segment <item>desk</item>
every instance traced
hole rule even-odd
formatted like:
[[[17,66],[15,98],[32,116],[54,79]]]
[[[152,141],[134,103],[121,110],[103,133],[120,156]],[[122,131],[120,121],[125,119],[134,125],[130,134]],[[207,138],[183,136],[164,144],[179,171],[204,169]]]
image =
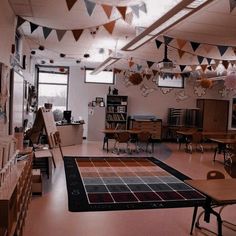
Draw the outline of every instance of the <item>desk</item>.
[[[217,151],[219,152],[217,153],[221,153],[223,150],[224,158],[224,164],[226,161],[226,155],[227,145],[234,144],[236,144],[236,139],[234,138],[210,138],[208,139],[218,144],[218,148],[215,149],[214,156],[213,160],[215,161],[215,159]]]
[[[68,146],[73,145],[82,144],[83,136],[83,124],[75,123],[71,123],[67,124],[63,124],[57,125],[57,129],[60,133],[61,143],[62,148],[64,146]]]
[[[213,210],[212,205],[212,203],[219,205],[236,204],[236,179],[216,179],[212,180],[186,180],[185,182],[191,186],[192,187],[201,192],[207,196],[206,201],[204,206],[205,212],[204,220],[208,223],[210,222],[210,214],[214,214],[217,218],[218,226],[218,236],[222,236],[222,221],[221,217],[219,213]],[[193,218],[192,226],[194,224],[195,220],[195,218]]]

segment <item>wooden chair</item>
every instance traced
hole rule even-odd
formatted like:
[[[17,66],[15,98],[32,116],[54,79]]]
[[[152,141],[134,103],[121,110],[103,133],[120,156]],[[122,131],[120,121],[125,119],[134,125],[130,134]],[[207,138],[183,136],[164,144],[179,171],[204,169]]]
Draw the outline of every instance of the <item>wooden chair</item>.
[[[130,144],[130,133],[128,132],[117,132],[116,134],[115,132],[114,138],[115,136],[115,141],[114,148],[113,152],[119,155],[120,151],[120,144],[124,143],[125,145],[126,143],[126,147],[125,151],[129,153],[131,153]]]
[[[202,133],[198,131],[197,131],[193,133],[190,141],[189,142],[188,144],[187,142],[187,149],[191,154],[193,150],[193,145],[195,145],[195,150],[199,150],[203,153],[204,151],[202,143]]]
[[[140,150],[146,150],[144,151],[148,152],[148,147],[150,143],[151,139],[151,134],[149,132],[145,131],[141,132],[137,134],[136,149],[137,152],[140,152]],[[142,148],[142,144],[146,145],[145,146],[145,149]]]
[[[204,227],[201,227],[199,222],[202,215],[205,214],[205,211],[202,211],[198,216],[197,221],[196,218],[197,214],[198,206],[195,206],[194,210],[193,215],[192,221],[190,234],[192,235],[193,230],[195,221],[196,219],[196,225],[195,223],[196,228],[201,229],[203,229],[210,232],[215,234],[215,233],[208,229]],[[207,173],[207,178],[208,180],[215,179],[224,179],[225,177],[225,175],[221,172],[216,170],[212,170]],[[213,209],[215,207],[219,207],[219,205],[213,203],[212,205]],[[225,206],[222,206],[219,211],[220,214],[221,212]]]

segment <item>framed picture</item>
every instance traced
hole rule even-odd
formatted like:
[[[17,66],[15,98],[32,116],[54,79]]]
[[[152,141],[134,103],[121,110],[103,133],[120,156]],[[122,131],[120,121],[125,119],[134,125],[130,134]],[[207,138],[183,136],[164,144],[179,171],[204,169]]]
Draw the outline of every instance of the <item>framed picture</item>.
[[[99,104],[102,102],[103,102],[103,97],[96,97],[96,103]]]
[[[97,103],[96,101],[92,101],[92,107],[96,107]]]

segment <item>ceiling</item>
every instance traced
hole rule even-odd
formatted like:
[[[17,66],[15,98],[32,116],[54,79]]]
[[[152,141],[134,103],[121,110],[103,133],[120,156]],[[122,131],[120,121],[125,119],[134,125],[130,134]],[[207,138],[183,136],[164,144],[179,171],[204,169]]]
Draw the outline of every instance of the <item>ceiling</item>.
[[[96,3],[93,13],[89,16],[84,0],[77,0],[70,11],[66,4],[66,0],[8,0],[11,6],[16,15],[20,16],[26,21],[19,27],[20,31],[24,36],[30,50],[36,52],[34,56],[38,62],[44,61],[48,64],[55,65],[78,65],[90,67],[95,67],[107,58],[110,53],[119,53],[122,59],[116,62],[112,67],[121,68],[125,68],[129,67],[129,61],[132,60],[141,65],[146,65],[146,61],[159,62],[163,57],[163,44],[158,50],[154,40],[150,41],[139,48],[131,52],[120,51],[120,49],[135,37],[144,29],[148,27],[181,0],[145,0],[141,1],[137,0],[90,0],[90,2]],[[236,7],[230,14],[229,0],[214,0],[213,2],[170,29],[163,34],[176,39],[183,39],[189,41],[198,42],[202,44],[236,46]],[[186,44],[184,48],[185,53],[181,60],[178,54],[176,40],[173,40],[168,48],[168,57],[176,63],[179,64],[195,65],[199,64],[194,54],[205,56],[218,59],[231,60],[235,60],[235,52],[229,50],[221,57],[217,48],[213,47],[208,54],[202,45],[197,51],[193,53],[190,44]],[[109,19],[102,7],[103,4],[113,6],[112,12]],[[76,29],[83,29],[83,32],[77,42],[71,31]],[[127,6],[126,17],[126,22],[116,7],[122,6]],[[147,14],[144,9],[138,11],[139,18],[132,9],[133,6],[141,6],[145,3]],[[116,22],[112,33],[108,32],[104,25],[112,21]],[[53,29],[46,40],[43,33],[42,27],[46,27]],[[62,39],[58,41],[57,35],[55,30],[67,30]],[[32,33],[31,33],[29,21],[30,22],[40,26]],[[42,51],[38,49],[39,45],[43,45],[45,49]],[[159,35],[158,39],[163,42],[163,37]],[[90,54],[88,58],[84,58],[84,54]],[[65,54],[64,58],[60,57],[60,53]]]

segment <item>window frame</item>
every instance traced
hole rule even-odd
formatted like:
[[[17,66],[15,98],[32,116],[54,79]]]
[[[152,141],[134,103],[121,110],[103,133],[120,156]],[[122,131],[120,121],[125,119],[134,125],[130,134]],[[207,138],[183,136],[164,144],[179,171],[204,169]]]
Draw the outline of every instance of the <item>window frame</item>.
[[[114,85],[115,83],[115,79],[116,77],[114,71],[110,70],[105,70],[103,71],[108,71],[113,72],[113,76],[112,81],[113,81],[112,83],[98,82],[87,82],[86,79],[86,71],[92,71],[95,69],[93,68],[84,68],[84,72],[85,70],[84,75],[84,83],[89,84],[98,84],[105,85],[103,84],[108,85]]]
[[[63,66],[68,72],[60,72],[47,70],[43,70],[42,68],[55,69],[60,68],[60,66],[46,66],[36,65],[37,81],[37,110],[39,107],[39,103],[38,105],[39,97],[39,86],[40,84],[47,85],[57,85],[62,86],[60,85],[66,86],[66,108],[64,109],[68,110],[68,104],[69,88],[69,67],[65,66]],[[59,74],[62,74],[67,75],[66,83],[45,83],[39,82],[39,73]]]

